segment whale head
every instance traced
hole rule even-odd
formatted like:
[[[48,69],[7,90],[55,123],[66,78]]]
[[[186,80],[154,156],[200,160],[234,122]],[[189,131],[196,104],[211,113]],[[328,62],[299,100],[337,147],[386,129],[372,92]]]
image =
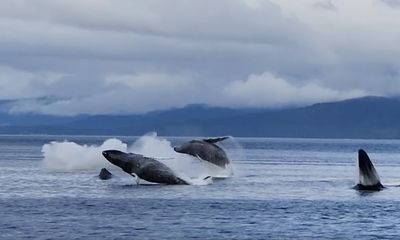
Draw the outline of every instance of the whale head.
[[[119,167],[128,174],[137,173],[141,165],[141,160],[143,159],[143,155],[131,153],[126,153],[121,151],[115,150],[106,150],[102,152],[102,154],[109,162]]]
[[[187,153],[187,151],[190,146],[188,143],[185,143],[179,146],[175,146],[174,148],[174,151],[180,153]]]
[[[358,183],[355,188],[358,190],[376,191],[380,191],[385,187],[381,184],[379,176],[367,153],[362,149],[361,148],[358,152],[358,162],[359,178]]]
[[[203,145],[203,143],[202,141],[192,140],[191,141],[183,143],[182,145],[176,146],[174,147],[174,151],[180,153],[184,153],[192,155],[194,155],[193,151],[194,152],[198,147],[199,149],[199,145]]]
[[[183,153],[183,147],[181,146],[176,146],[173,148],[175,152],[182,153]]]

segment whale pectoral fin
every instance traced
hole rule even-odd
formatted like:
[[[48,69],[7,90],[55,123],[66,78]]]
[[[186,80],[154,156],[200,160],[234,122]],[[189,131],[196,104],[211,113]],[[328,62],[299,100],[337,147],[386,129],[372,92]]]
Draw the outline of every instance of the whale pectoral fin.
[[[207,176],[204,178],[202,179],[205,180],[212,179],[212,177],[211,176]]]
[[[213,138],[203,139],[204,142],[212,143],[216,143],[227,139],[229,138],[228,136],[224,136],[224,137]]]
[[[140,178],[134,173],[130,173],[131,176],[135,178],[136,183],[138,186],[140,182]]]
[[[181,178],[177,177],[178,182],[177,183],[177,184],[186,185],[192,185],[190,183],[186,181]]]
[[[197,153],[195,156],[198,160],[203,161],[205,159],[202,159]]]
[[[138,177],[135,173],[132,173],[128,174],[135,178],[139,178]]]

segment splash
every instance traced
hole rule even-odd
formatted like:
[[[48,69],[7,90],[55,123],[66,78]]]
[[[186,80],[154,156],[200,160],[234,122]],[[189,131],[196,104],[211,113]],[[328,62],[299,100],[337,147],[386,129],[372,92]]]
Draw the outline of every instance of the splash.
[[[105,150],[113,149],[128,152],[132,152],[145,155],[143,156],[151,157],[165,164],[175,172],[177,176],[194,185],[203,185],[210,184],[211,179],[207,179],[206,176],[219,177],[230,177],[233,173],[233,168],[231,163],[225,170],[191,156],[175,152],[169,140],[159,137],[155,133],[151,133],[143,136],[136,140],[130,147],[125,143],[120,140],[115,138],[106,140],[102,145],[80,145],[74,142],[65,141],[63,142],[53,142],[46,144],[42,147],[44,158],[42,162],[46,168],[56,170],[99,170],[104,167],[109,168],[117,168],[105,160],[101,153]]]
[[[175,152],[171,144],[171,142],[165,139],[158,137],[156,133],[151,133],[141,137],[136,141],[132,145],[129,149],[130,152],[138,153],[148,157],[151,157],[165,164],[175,172],[177,176],[183,179],[188,182],[193,183],[194,179],[203,179],[209,175],[207,169],[196,159],[191,156]],[[201,185],[201,180],[198,180],[196,185]]]
[[[95,145],[80,145],[76,143],[67,141],[61,142],[53,142],[43,145],[42,152],[44,157],[42,162],[45,167],[49,169],[56,170],[86,170],[99,169],[105,167],[109,167],[112,165],[106,161],[102,155],[102,151],[108,149],[114,149],[122,151],[127,151],[127,146],[128,145],[117,139],[113,138],[114,139],[109,139],[99,146]]]
[[[217,143],[217,146],[218,145],[224,149],[227,155],[230,160],[230,164],[229,164],[223,169],[216,166],[207,162],[205,162],[205,164],[212,176],[216,178],[223,178],[232,177],[233,175],[237,176],[241,176],[242,174],[239,170],[235,168],[233,163],[243,161],[245,158],[245,152],[243,148],[239,142],[235,137],[231,136],[229,136],[229,138],[223,141]]]
[[[137,153],[146,156],[154,158],[161,158],[159,159],[166,158],[164,159],[177,157],[177,156],[176,152],[172,149],[171,142],[166,139],[165,139],[158,137],[156,133],[152,132],[143,136],[138,139],[130,146],[128,150],[131,152]]]

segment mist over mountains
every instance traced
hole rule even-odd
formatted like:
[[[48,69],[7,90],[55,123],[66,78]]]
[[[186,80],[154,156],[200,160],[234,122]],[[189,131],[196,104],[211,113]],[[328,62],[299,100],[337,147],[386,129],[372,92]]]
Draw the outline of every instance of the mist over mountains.
[[[6,111],[5,104],[11,104],[7,101],[0,102],[0,134],[70,134],[127,135],[141,135],[151,131],[156,131],[159,135],[170,136],[206,136],[227,135],[249,137],[294,137],[317,138],[400,138],[400,100],[396,98],[374,97],[365,97],[343,101],[317,104],[305,107],[274,110],[262,109],[237,109],[214,107],[203,105],[190,105],[183,108],[151,112],[144,114],[118,115],[97,115],[55,116],[29,113],[21,114],[11,114]]]

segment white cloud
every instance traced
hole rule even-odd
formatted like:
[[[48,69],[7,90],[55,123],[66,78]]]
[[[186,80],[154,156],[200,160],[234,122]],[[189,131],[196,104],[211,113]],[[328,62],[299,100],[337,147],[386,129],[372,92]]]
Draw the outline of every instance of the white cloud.
[[[226,96],[227,104],[234,104],[238,106],[253,107],[277,107],[295,105],[301,105],[324,101],[332,101],[365,96],[367,93],[361,90],[355,90],[342,92],[332,89],[324,87],[314,82],[309,82],[297,84],[293,84],[282,78],[273,75],[273,74],[267,72],[260,75],[251,75],[246,81],[235,81],[228,85],[224,90]]]
[[[99,80],[97,86],[93,86],[96,90],[89,94],[80,96],[79,94],[73,95],[71,92],[71,98],[45,102],[36,100],[19,101],[9,110],[14,113],[23,112],[36,112],[59,115],[72,115],[84,113],[91,114],[115,114],[138,113],[180,106],[181,107],[189,103],[196,103],[202,100],[197,93],[196,86],[190,75],[172,75],[157,73],[144,73],[136,75],[112,75],[108,76],[103,80]]]
[[[26,98],[39,97],[47,94],[45,87],[53,84],[60,80],[64,75],[64,74],[49,72],[32,72],[20,70],[5,66],[0,66],[0,99],[15,99]]]
[[[165,90],[163,91],[169,90],[173,91],[179,88],[185,88],[192,84],[192,81],[186,77],[178,75],[169,75],[161,73],[143,73],[135,75],[111,75],[106,78],[106,85],[112,87],[116,84],[121,84],[125,86],[129,87],[133,90],[140,91],[146,91],[150,89],[155,89],[159,88]]]

